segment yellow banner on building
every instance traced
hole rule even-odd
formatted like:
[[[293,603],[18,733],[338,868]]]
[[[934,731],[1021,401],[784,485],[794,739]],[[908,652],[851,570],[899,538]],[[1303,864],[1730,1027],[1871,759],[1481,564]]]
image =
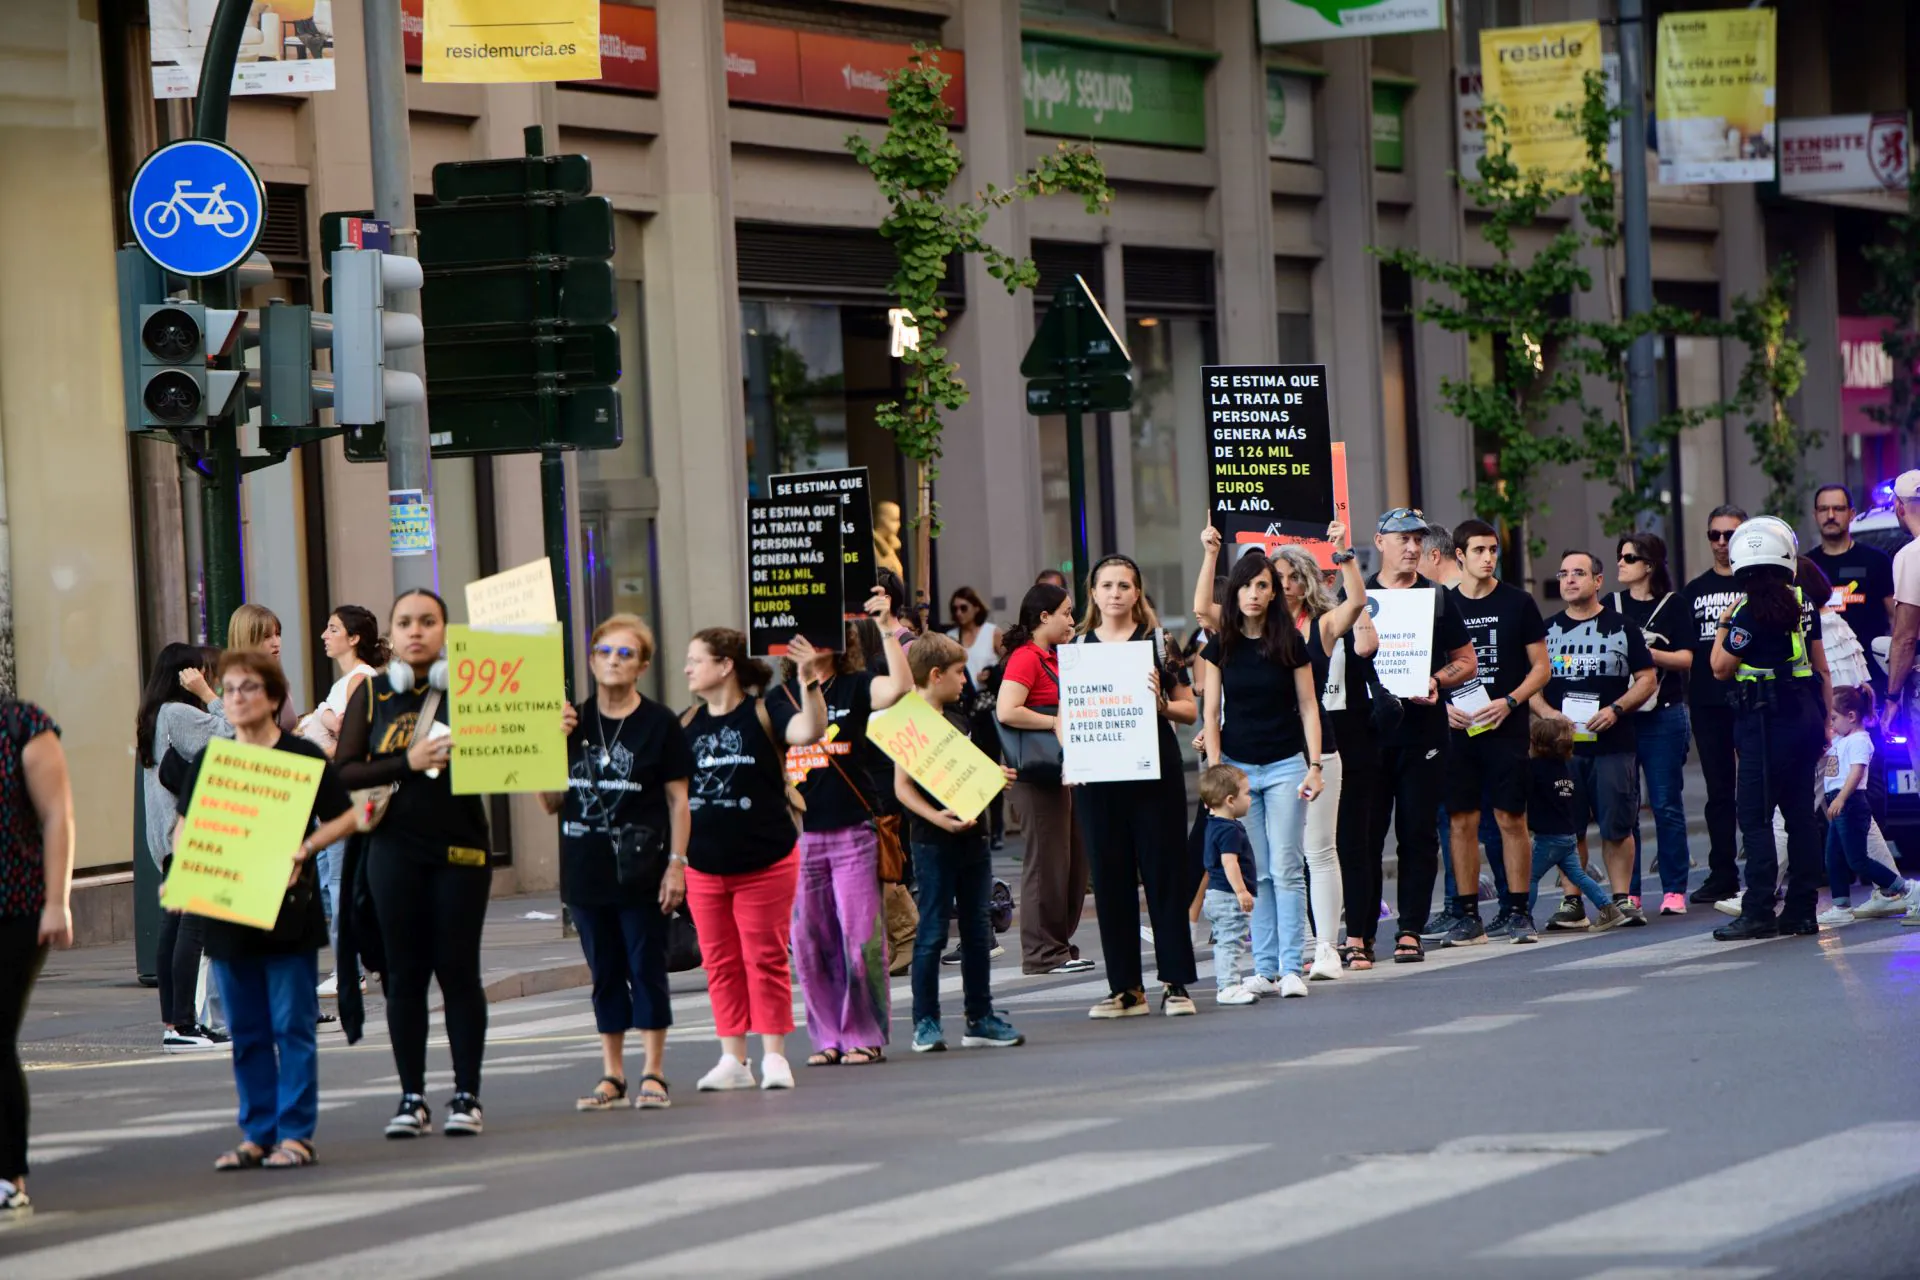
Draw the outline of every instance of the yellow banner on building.
[[[1601,32],[1596,21],[1484,30],[1479,34],[1484,104],[1502,108],[1512,161],[1522,173],[1544,169],[1552,185],[1572,186],[1572,176],[1586,165],[1586,151],[1576,119],[1559,119],[1563,111],[1580,108],[1585,96],[1584,78],[1588,72],[1602,73]],[[1490,145],[1493,141],[1495,127],[1491,116],[1486,125]]]
[[[892,707],[871,717],[867,731],[868,739],[905,770],[909,776],[957,817],[970,821],[978,817],[1007,784],[1001,768],[915,690],[902,698]]]
[[[1745,8],[1671,13],[1662,16],[1658,33],[1656,85],[1656,118],[1660,183],[1768,182],[1774,178],[1776,149],[1776,11]]]
[[[208,743],[178,839],[161,901],[166,908],[270,930],[274,927],[287,889],[295,854],[308,829],[325,762],[290,752],[216,738]]]
[[[601,78],[600,0],[542,0],[535,6],[524,0],[425,0],[423,16],[422,77],[427,82],[466,83],[530,83]]]

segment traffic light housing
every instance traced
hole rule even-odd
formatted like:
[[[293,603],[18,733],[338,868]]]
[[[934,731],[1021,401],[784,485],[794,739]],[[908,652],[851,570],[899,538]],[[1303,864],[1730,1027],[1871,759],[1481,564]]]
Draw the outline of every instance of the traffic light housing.
[[[418,317],[386,310],[386,293],[420,288],[424,278],[417,260],[370,249],[343,248],[332,252],[329,286],[333,318],[334,410],[337,425],[364,426],[384,422],[389,406],[424,404],[427,392],[420,376],[384,367],[393,351],[424,345],[424,332]]]
[[[139,357],[137,389],[137,429],[169,431],[204,427],[224,412],[243,376],[239,371],[209,370],[208,359],[224,354],[236,336],[243,313],[236,310],[214,310],[192,302],[172,301],[140,306],[136,334]]]
[[[305,431],[316,426],[316,410],[332,407],[334,399],[333,377],[313,369],[314,350],[331,344],[330,317],[315,315],[309,306],[287,304],[276,300],[260,313],[258,370],[260,425],[263,430],[281,428]]]

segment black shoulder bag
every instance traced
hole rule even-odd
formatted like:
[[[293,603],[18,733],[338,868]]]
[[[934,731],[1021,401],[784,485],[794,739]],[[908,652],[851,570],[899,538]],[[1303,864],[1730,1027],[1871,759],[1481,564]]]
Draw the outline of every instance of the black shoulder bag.
[[[626,797],[624,792],[609,806],[596,766],[593,744],[586,741],[583,733],[582,750],[590,785],[601,807],[600,831],[610,839],[614,855],[617,881],[623,890],[640,893],[657,892],[666,870],[667,853],[664,835],[646,824],[630,823],[614,826],[612,820]],[[582,703],[581,712],[585,711],[590,704]],[[584,729],[584,714],[579,722]]]

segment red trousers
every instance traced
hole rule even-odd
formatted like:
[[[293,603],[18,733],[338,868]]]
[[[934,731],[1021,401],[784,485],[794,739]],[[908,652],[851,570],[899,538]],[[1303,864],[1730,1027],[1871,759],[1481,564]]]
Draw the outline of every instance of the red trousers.
[[[799,860],[797,852],[761,871],[735,875],[712,875],[689,868],[686,873],[687,899],[699,937],[717,1035],[727,1037],[749,1034],[784,1035],[794,1030],[789,948]]]

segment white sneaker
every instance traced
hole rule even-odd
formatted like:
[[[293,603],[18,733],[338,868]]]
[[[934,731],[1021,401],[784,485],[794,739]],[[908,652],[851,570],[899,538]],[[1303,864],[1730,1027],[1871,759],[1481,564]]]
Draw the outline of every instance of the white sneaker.
[[[751,1089],[757,1086],[750,1066],[728,1053],[723,1052],[714,1068],[700,1078],[696,1086],[698,1091],[722,1091]]]
[[[1742,911],[1743,895],[1736,895],[1714,902],[1714,909],[1724,915],[1735,918],[1741,917]]]
[[[761,1081],[759,1087],[763,1090],[792,1090],[795,1086],[795,1081],[789,1062],[782,1054],[765,1053],[761,1062]],[[750,1070],[746,1077],[751,1080]]]
[[[1314,958],[1308,975],[1311,980],[1318,981],[1336,980],[1342,976],[1342,969],[1338,953],[1335,947],[1329,943],[1322,943],[1316,946]]]
[[[1242,985],[1244,989],[1258,996],[1276,996],[1282,994],[1281,985],[1256,973],[1251,975],[1243,981]]]
[[[1289,973],[1282,976],[1278,985],[1279,994],[1283,997],[1305,997],[1309,992],[1307,984],[1298,974]]]
[[[1816,918],[1818,923],[1823,926],[1834,926],[1852,923],[1856,918],[1856,911],[1852,908],[1841,906],[1830,906],[1827,910],[1820,912]]]
[[[1244,986],[1240,986],[1218,991],[1216,995],[1216,1005],[1240,1006],[1256,1004],[1259,997],[1251,990]]]
[[[318,998],[338,998],[338,974],[333,974],[317,986],[317,994]]]
[[[1853,909],[1851,916],[1862,919],[1877,919],[1894,917],[1903,914],[1912,904],[1912,889],[1906,895],[1890,896],[1875,888],[1867,902]]]

